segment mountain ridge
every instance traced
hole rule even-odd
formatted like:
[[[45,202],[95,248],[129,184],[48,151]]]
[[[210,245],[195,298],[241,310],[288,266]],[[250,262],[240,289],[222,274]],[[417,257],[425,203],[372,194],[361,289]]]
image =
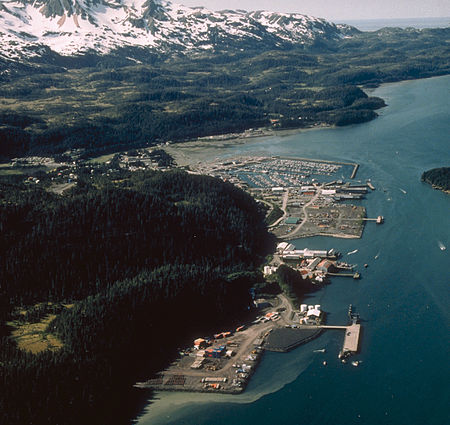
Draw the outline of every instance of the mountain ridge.
[[[244,49],[251,44],[265,48],[276,48],[292,45],[310,45],[317,41],[329,41],[350,37],[360,31],[347,25],[336,25],[325,20],[304,15],[261,11],[226,10],[215,12],[202,7],[188,7],[165,0],[5,0],[0,3],[0,40],[2,47],[0,57],[10,60],[37,57],[45,54],[43,49],[48,48],[62,56],[74,56],[88,53],[107,54],[120,47],[139,47],[162,53],[197,51],[211,51],[219,49]]]

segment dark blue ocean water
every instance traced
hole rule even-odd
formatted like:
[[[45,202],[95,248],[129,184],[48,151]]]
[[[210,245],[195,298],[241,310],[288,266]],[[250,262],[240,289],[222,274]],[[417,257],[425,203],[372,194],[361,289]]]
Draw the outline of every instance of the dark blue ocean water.
[[[244,395],[234,396],[173,393],[161,393],[139,421],[140,425],[167,424],[212,425],[231,424],[286,425],[290,424],[443,425],[449,423],[450,376],[449,372],[450,196],[419,182],[423,170],[441,166],[450,166],[450,76],[381,86],[374,94],[385,99],[388,106],[382,110],[379,118],[369,123],[342,128],[305,131],[294,135],[253,140],[247,144],[230,147],[226,154],[261,153],[352,161],[362,164],[355,180],[371,178],[376,188],[362,203],[367,208],[368,216],[384,215],[386,220],[381,227],[368,222],[361,240],[345,240],[321,237],[294,241],[299,248],[335,248],[345,254],[357,248],[358,252],[342,259],[359,264],[364,277],[359,281],[336,277],[332,283],[312,296],[308,302],[321,304],[328,313],[329,324],[345,324],[348,305],[352,303],[361,315],[364,329],[360,354],[356,357],[364,362],[357,368],[339,363],[337,356],[344,337],[339,331],[328,331],[312,342],[286,354],[267,353]],[[315,348],[326,348],[326,353],[313,353]],[[448,249],[441,251],[438,243],[446,245]],[[370,266],[366,270],[362,266],[365,262]]]

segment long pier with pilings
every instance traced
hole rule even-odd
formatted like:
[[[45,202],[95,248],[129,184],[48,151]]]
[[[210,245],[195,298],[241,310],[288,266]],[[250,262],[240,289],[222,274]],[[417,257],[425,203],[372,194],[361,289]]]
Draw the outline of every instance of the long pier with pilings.
[[[378,224],[382,224],[384,221],[384,217],[380,215],[376,218],[364,218],[361,220],[366,221],[374,221]]]
[[[345,357],[349,356],[358,352],[359,348],[359,343],[361,332],[361,324],[353,322],[351,325],[345,326],[321,325],[300,325],[296,331],[302,330],[304,331],[308,330],[312,331],[313,330],[345,330],[345,335],[342,349],[339,354],[339,358]],[[273,351],[289,351],[284,349],[276,350],[268,350]]]
[[[343,347],[341,353],[347,354],[352,354],[357,352],[359,347],[359,341],[361,328],[361,324],[354,323],[348,326],[331,326],[325,325],[319,326],[323,329],[340,329],[345,330],[345,335]]]

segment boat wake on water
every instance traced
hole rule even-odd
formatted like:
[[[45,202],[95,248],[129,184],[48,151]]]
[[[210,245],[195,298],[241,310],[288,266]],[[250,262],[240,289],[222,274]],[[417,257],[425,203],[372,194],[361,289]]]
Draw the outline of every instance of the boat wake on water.
[[[359,249],[355,249],[355,250],[348,252],[347,255],[351,255],[359,251],[357,250]]]
[[[378,259],[380,254],[380,252],[379,252],[375,255],[374,259]]]
[[[442,251],[446,250],[446,246],[440,241],[438,241],[438,245],[441,251],[442,249]]]

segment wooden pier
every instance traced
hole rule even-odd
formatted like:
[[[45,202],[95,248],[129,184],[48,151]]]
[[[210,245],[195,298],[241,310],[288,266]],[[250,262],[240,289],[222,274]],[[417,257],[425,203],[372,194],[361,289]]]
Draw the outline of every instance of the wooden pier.
[[[384,217],[380,215],[376,218],[364,218],[361,220],[366,221],[374,221],[378,224],[382,224],[384,221]]]
[[[360,273],[359,272],[349,273],[337,273],[327,272],[326,275],[329,276],[346,277],[351,277],[354,279],[360,279],[361,277]]]
[[[360,337],[361,325],[356,323],[351,324],[353,325],[345,326],[331,326],[325,325],[319,326],[323,329],[338,329],[345,330],[345,334],[343,346],[341,353],[347,353],[351,354],[357,352],[359,347],[359,339]]]
[[[340,356],[346,356],[357,353],[359,348],[359,342],[361,331],[361,324],[353,322],[351,325],[345,326],[321,325],[303,325],[299,326],[299,329],[310,330],[314,329],[345,330],[345,335],[343,345],[343,347],[340,353]]]

